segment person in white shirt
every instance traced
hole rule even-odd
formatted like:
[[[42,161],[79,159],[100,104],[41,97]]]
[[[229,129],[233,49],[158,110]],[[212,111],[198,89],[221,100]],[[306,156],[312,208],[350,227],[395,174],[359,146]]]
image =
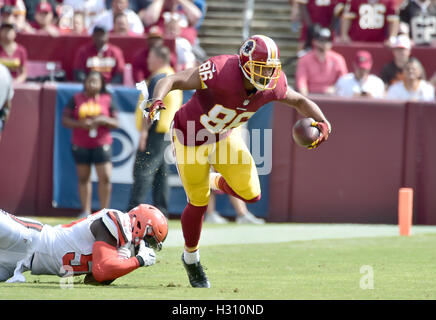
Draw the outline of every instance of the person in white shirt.
[[[385,93],[384,90],[384,83],[380,78],[370,73],[371,67],[372,69],[373,60],[370,52],[364,50],[360,50],[356,52],[354,63],[353,61],[354,72],[346,74],[339,78],[335,85],[335,94],[344,97],[362,97],[383,98]]]
[[[96,17],[92,25],[89,30],[89,34],[92,34],[93,30],[96,25],[103,26],[108,30],[112,32],[114,25],[114,16],[120,13],[126,14],[129,26],[129,30],[136,34],[140,35],[144,33],[144,26],[140,18],[135,12],[130,9],[128,9],[129,5],[129,0],[113,0],[111,5],[111,9],[104,12]]]
[[[84,14],[85,20],[85,25],[88,29],[92,24],[96,17],[106,11],[106,5],[104,0],[63,0],[63,10],[68,10],[68,12],[72,12],[69,10],[64,8],[71,7],[73,13],[80,12]]]
[[[395,83],[388,88],[387,95],[386,97],[389,99],[395,99],[417,101],[428,101],[430,102],[435,100],[435,89],[430,83],[425,80],[425,72],[423,67],[419,60],[413,57],[412,56],[405,66],[404,73],[404,80]]]

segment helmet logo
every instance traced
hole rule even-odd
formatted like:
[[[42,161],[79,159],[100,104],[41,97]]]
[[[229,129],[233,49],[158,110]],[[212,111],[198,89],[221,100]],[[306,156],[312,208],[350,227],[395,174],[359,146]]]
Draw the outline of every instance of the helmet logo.
[[[254,51],[256,44],[254,40],[250,39],[246,41],[241,48],[241,54],[243,54],[245,56],[250,56],[253,51]]]

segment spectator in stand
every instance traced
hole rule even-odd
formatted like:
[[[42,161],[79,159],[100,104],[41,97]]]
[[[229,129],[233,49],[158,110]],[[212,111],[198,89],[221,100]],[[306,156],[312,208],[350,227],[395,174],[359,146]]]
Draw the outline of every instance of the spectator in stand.
[[[341,15],[344,9],[346,0],[326,0],[322,1],[316,0],[295,0],[298,4],[298,13],[299,11],[302,27],[300,37],[300,46],[306,41],[307,31],[308,27],[318,23],[322,27],[330,29],[334,35],[335,29],[335,25],[337,20]]]
[[[1,140],[1,134],[7,121],[9,117],[11,106],[11,102],[14,95],[13,83],[11,75],[8,69],[4,65],[0,64],[0,142]]]
[[[393,37],[397,36],[399,21],[398,11],[394,0],[353,0],[348,3],[341,20],[340,40],[343,42],[357,41],[370,42],[379,42],[384,43],[389,46]]]
[[[73,34],[82,35],[86,35],[88,34],[86,26],[85,17],[84,13],[79,11],[77,12],[75,12],[73,18],[73,28],[71,32]]]
[[[311,93],[329,94],[334,93],[334,85],[340,77],[348,73],[346,62],[342,55],[331,50],[332,46],[332,38],[331,31],[326,28],[322,28],[314,34],[314,38],[312,42],[313,49],[298,60],[296,74],[296,82],[297,90],[304,95]]]
[[[114,17],[114,26],[112,32],[111,30],[111,35],[126,36],[133,36],[137,35],[137,34],[129,30],[129,26],[127,16],[124,12],[123,12],[116,14]]]
[[[91,165],[95,165],[96,172],[98,177],[98,192],[101,208],[109,208],[110,204],[111,189],[112,155],[112,145],[113,139],[109,130],[118,128],[117,109],[110,94],[106,90],[104,77],[98,72],[92,71],[85,78],[83,91],[74,95],[65,108],[63,113],[62,122],[64,126],[72,129],[72,151],[76,166],[78,178],[78,186],[80,199],[82,206],[82,211],[81,218],[91,213],[92,186],[91,181]]]
[[[136,13],[129,8],[129,0],[113,0],[111,4],[111,9],[106,11],[95,18],[94,23],[91,27],[89,31],[91,33],[96,25],[103,26],[109,31],[113,30],[114,26],[114,16],[120,13],[126,13],[129,25],[129,30],[136,34],[140,34],[140,35],[144,33],[144,27],[140,19]]]
[[[403,80],[404,78],[403,70],[410,57],[411,51],[411,41],[408,35],[399,35],[394,40],[391,48],[393,55],[393,60],[387,64],[382,68],[381,74],[381,78],[387,87],[395,83],[395,82]]]
[[[88,35],[88,33],[85,24],[85,16],[84,12],[80,11],[74,12],[71,7],[63,6],[60,15],[59,23],[58,24],[61,35],[62,34]]]
[[[410,28],[410,36],[414,43],[414,45],[429,45],[436,42],[436,1],[426,0],[412,0],[405,2],[400,9],[400,20],[408,24]]]
[[[181,21],[183,27],[194,26],[194,28],[202,17],[202,13],[200,9],[190,0],[153,0],[153,2],[149,5],[144,13],[143,18],[143,22],[146,27],[157,24],[163,27],[165,20],[164,15],[173,14],[178,14],[182,16]]]
[[[15,83],[22,83],[26,81],[27,75],[27,50],[21,45],[16,42],[16,33],[15,26],[11,24],[6,23],[2,23],[0,27],[0,63],[6,66],[9,70],[13,78]]]
[[[104,0],[63,0],[63,7],[70,7],[74,13],[81,12],[84,16],[84,20],[86,29],[90,28],[94,21],[96,17],[106,11],[106,5]]]
[[[54,21],[54,17],[50,3],[46,2],[41,2],[36,9],[35,16],[35,21],[30,24],[34,28],[36,33],[41,34],[48,34],[52,36],[59,36],[60,32]]]
[[[139,82],[148,78],[151,74],[148,68],[147,58],[149,53],[150,48],[157,46],[161,46],[164,44],[163,33],[162,29],[158,26],[153,26],[149,31],[147,35],[147,44],[139,52],[135,54],[132,64],[133,76],[135,82]]]
[[[179,66],[182,69],[188,68],[195,65],[197,60],[202,61],[206,55],[203,50],[199,45],[196,26],[202,17],[202,11],[190,0],[154,0],[152,4],[148,7],[144,13],[143,18],[144,25],[148,28],[154,25],[160,26],[164,30],[165,38],[176,39],[176,45],[177,55],[180,57]]]
[[[123,74],[125,66],[125,61],[123,53],[120,48],[109,43],[109,32],[103,27],[97,25],[94,29],[92,36],[92,42],[79,47],[75,57],[73,66],[74,80],[80,82],[84,81],[87,73],[92,70],[100,72],[107,83],[114,83],[123,84]]]
[[[24,2],[26,10],[26,20],[30,23],[35,22],[35,16],[38,6],[42,3],[49,3],[52,9],[52,13],[54,17],[55,21],[58,17],[56,9],[57,5],[57,1],[55,0],[24,0]]]
[[[353,65],[354,72],[342,76],[337,82],[335,86],[335,91],[337,95],[344,97],[359,97],[380,98],[384,98],[385,93],[383,81],[378,77],[370,73],[373,64],[373,60],[370,52],[363,50],[356,51],[356,53]]]
[[[0,23],[4,22],[14,24],[16,27],[16,31],[19,32],[33,33],[35,31],[26,20],[26,9],[23,0],[17,0],[15,1],[8,1],[12,4],[6,4],[1,8],[1,12]]]
[[[435,89],[430,83],[426,81],[425,70],[417,58],[411,57],[404,67],[404,80],[395,83],[388,88],[387,95],[386,97],[389,99],[396,99],[416,101],[426,101],[431,102],[435,100],[435,95],[434,93]]]
[[[135,207],[144,201],[149,190],[152,189],[153,197],[153,204],[166,215],[168,215],[168,203],[170,190],[168,184],[168,165],[165,159],[165,151],[170,145],[169,139],[165,139],[165,135],[170,131],[172,121],[175,114],[182,104],[183,98],[183,94],[181,90],[175,90],[166,95],[163,100],[166,106],[165,110],[160,111],[160,115],[159,120],[150,124],[147,119],[143,117],[141,105],[145,98],[141,93],[136,110],[136,126],[140,133],[133,174],[134,180],[131,196],[129,202],[129,210]],[[149,96],[152,97],[155,86],[159,80],[167,76],[174,74],[174,70],[170,65],[170,52],[167,47],[155,46],[150,49],[147,59],[148,67],[151,72],[151,74],[147,82],[148,86]]]

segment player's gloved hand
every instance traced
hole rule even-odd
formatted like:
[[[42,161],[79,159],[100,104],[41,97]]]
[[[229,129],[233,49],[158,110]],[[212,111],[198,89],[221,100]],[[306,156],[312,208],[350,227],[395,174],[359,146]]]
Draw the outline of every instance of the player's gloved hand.
[[[310,124],[314,127],[317,127],[321,132],[321,133],[320,137],[309,146],[308,145],[308,149],[312,149],[316,148],[323,142],[327,140],[329,135],[331,131],[331,127],[330,123],[326,122],[319,122],[315,121]]]
[[[142,266],[149,266],[155,264],[156,260],[156,256],[154,250],[151,248],[147,247],[144,241],[145,240],[141,240],[139,246],[139,250],[136,256],[139,261],[141,267]]]
[[[162,100],[154,100],[145,107],[143,111],[144,117],[146,117],[150,123],[156,120],[159,120],[160,112],[161,110],[166,109],[166,108]]]

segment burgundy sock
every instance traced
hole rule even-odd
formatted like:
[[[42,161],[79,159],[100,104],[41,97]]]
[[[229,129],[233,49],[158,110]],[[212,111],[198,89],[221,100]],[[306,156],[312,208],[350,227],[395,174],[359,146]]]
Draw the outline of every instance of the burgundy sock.
[[[207,206],[195,206],[189,203],[188,203],[183,212],[181,216],[181,223],[184,237],[185,241],[185,246],[188,248],[193,248],[197,247],[199,242],[201,233],[203,219],[207,208]]]
[[[220,190],[245,202],[249,203],[253,203],[259,201],[261,198],[261,194],[252,199],[245,199],[238,195],[228,184],[222,176],[221,176],[218,181],[218,186]]]

